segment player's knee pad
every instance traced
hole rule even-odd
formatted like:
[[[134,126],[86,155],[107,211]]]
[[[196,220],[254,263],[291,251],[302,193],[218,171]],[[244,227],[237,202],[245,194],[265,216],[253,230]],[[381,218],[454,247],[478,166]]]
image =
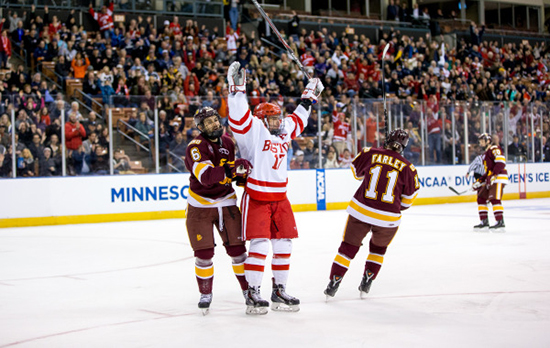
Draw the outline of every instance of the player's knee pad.
[[[345,255],[351,259],[353,259],[359,250],[359,247],[348,243],[343,241],[340,246],[338,250],[339,253]]]
[[[273,250],[273,254],[291,254],[292,250],[292,240],[290,239],[273,239],[272,241],[271,239]]]
[[[249,248],[249,252],[260,253],[258,254],[267,255],[269,252],[269,240],[266,238],[261,238],[259,239],[252,239],[250,242]]]
[[[233,258],[242,254],[246,254],[246,247],[243,245],[237,245],[235,246],[225,246],[226,251],[229,256]]]
[[[213,264],[212,259],[204,259],[196,257],[195,262],[196,266],[203,267],[208,267],[212,265]]]
[[[490,201],[490,202],[493,206],[498,205],[502,205],[502,204],[501,200],[497,199],[493,199],[491,200]]]
[[[383,255],[385,254],[387,250],[387,246],[383,247],[375,245],[371,240],[369,243],[369,252],[372,253],[376,254]]]
[[[211,248],[207,249],[197,250],[193,253],[196,258],[203,259],[212,259],[214,255],[214,248]]]

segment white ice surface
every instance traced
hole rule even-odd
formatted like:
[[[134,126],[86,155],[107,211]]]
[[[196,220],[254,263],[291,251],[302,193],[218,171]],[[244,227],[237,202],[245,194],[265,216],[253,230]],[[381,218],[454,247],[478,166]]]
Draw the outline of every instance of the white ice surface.
[[[472,233],[472,225],[478,222],[476,204],[452,204],[436,206],[414,206],[404,214],[401,228],[388,251],[381,271],[366,299],[360,300],[358,288],[368,248],[361,248],[334,299],[326,303],[324,293],[332,261],[339,245],[347,214],[343,211],[296,213],[300,237],[294,244],[288,292],[302,300],[301,311],[297,313],[270,312],[265,316],[246,316],[243,298],[222,245],[216,247],[214,297],[210,314],[203,317],[196,305],[199,297],[194,274],[194,262],[183,220],[173,220],[24,228],[0,229],[0,347],[340,347],[550,347],[550,199],[504,201],[507,233]],[[267,265],[263,283],[263,298],[269,298],[271,274]]]

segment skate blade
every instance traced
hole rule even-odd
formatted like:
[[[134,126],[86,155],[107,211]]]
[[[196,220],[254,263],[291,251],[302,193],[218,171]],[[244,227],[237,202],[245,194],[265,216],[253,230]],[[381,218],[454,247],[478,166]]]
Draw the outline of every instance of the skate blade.
[[[495,233],[505,233],[506,231],[506,229],[504,228],[494,228],[496,229],[491,229],[490,232]]]
[[[485,233],[489,232],[489,227],[485,227],[481,228],[474,228],[473,231],[476,232],[481,233]]]
[[[203,316],[205,316],[209,314],[209,308],[203,308],[201,309]]]
[[[271,309],[274,311],[289,312],[297,312],[300,310],[299,305],[287,305],[283,303],[277,303],[273,302],[271,305]]]
[[[248,315],[264,315],[268,313],[268,307],[261,307],[247,306],[246,313]]]
[[[367,298],[368,293],[363,291],[360,291],[360,298],[363,299]]]

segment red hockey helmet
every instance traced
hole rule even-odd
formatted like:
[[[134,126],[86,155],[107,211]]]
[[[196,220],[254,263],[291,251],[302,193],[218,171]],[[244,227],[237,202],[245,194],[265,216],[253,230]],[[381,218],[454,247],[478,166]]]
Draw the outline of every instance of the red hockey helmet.
[[[409,140],[409,134],[404,130],[399,128],[392,131],[388,134],[388,137],[385,142],[385,147],[389,149],[397,152],[401,154],[408,144]]]
[[[264,122],[265,125],[272,135],[276,135],[280,134],[284,126],[283,121],[283,113],[281,109],[277,104],[271,103],[260,103],[254,110],[254,115]]]

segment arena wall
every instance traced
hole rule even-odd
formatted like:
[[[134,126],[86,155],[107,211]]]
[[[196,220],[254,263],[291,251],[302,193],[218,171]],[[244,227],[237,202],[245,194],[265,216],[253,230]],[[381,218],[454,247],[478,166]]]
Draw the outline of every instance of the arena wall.
[[[3,197],[0,212],[0,227],[37,226],[49,225],[177,218],[185,218],[185,212],[189,180],[189,174],[165,174],[161,175],[130,175],[54,178],[0,179],[0,191]],[[349,169],[330,169],[328,170],[301,170],[289,171],[288,197],[295,211],[302,211],[344,209],[361,182],[355,180]],[[470,191],[463,195],[456,195],[448,187],[452,187],[461,192],[467,190],[471,185],[473,179],[465,177],[467,166],[428,166],[417,168],[422,188],[414,204],[437,204],[467,202],[475,202],[475,194]],[[507,164],[510,182],[505,189],[504,200],[524,198],[550,197],[550,163],[538,163],[534,164]]]

